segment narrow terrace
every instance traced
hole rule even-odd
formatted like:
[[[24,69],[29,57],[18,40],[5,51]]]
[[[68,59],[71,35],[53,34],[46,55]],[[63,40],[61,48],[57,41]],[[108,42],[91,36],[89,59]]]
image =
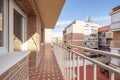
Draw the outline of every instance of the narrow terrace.
[[[45,47],[45,52],[44,56],[42,60],[39,64],[39,67],[36,69],[31,69],[30,71],[30,75],[29,73],[30,79],[28,80],[64,80],[62,76],[61,72],[57,63],[54,55],[50,44],[46,44]]]

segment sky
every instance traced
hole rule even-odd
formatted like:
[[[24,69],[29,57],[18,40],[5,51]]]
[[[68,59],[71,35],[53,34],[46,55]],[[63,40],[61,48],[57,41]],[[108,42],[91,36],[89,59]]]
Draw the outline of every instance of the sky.
[[[98,22],[101,26],[110,25],[111,21],[110,13],[112,12],[112,8],[116,7],[116,6],[120,5],[120,0],[66,0],[65,4],[64,5],[60,15],[54,29],[52,31],[52,35],[53,37],[62,36],[62,32],[67,25],[68,25],[75,20],[81,20],[86,21],[88,16],[91,16],[91,20],[95,22]]]

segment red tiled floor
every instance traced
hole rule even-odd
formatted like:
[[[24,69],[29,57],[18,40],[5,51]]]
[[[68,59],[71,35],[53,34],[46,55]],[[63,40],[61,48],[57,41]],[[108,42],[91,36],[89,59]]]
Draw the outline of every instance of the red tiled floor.
[[[63,78],[60,70],[56,61],[54,54],[52,52],[51,46],[50,45],[46,45],[45,53],[43,58],[39,65],[40,66],[36,69],[31,69],[30,72],[29,76],[30,76],[29,80],[63,80]]]

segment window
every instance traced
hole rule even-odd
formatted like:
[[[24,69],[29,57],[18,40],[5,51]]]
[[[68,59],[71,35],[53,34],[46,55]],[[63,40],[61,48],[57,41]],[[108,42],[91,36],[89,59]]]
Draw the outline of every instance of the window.
[[[0,47],[3,46],[3,1],[5,0],[0,0]]]
[[[10,0],[9,3],[9,51],[20,51],[27,50],[27,43],[25,43],[27,36],[27,30],[26,32],[27,28],[26,30],[27,26],[27,16],[26,15],[16,3],[14,0]]]
[[[13,31],[14,37],[14,51],[20,51],[21,50],[21,46],[24,40],[23,39],[23,33],[22,35],[23,31],[23,18],[24,18],[18,11],[14,10],[14,22],[13,20],[14,26],[13,27],[14,31],[13,29],[14,33]]]

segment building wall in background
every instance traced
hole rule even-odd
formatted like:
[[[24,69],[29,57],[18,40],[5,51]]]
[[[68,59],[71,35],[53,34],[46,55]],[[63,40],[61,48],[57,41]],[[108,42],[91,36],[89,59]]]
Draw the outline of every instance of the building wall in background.
[[[113,39],[113,32],[110,31],[110,26],[104,26],[99,28],[98,29],[98,42],[99,50],[107,51],[111,51],[111,43]]]
[[[96,48],[99,46],[95,46],[97,43],[97,35],[99,24],[95,22],[91,22],[83,21],[76,20],[74,21],[65,28],[63,32],[63,39],[64,43],[75,45],[80,46],[88,46],[92,48]],[[84,50],[80,50],[83,51],[80,53],[83,53]],[[95,42],[95,45],[90,45],[93,44],[94,44]]]
[[[111,21],[110,30],[113,31],[113,40],[111,48],[111,53],[116,54],[120,54],[120,5],[114,8],[113,9],[113,10],[111,14]],[[120,60],[113,58],[112,57],[111,63],[116,65],[119,66],[120,66]]]

